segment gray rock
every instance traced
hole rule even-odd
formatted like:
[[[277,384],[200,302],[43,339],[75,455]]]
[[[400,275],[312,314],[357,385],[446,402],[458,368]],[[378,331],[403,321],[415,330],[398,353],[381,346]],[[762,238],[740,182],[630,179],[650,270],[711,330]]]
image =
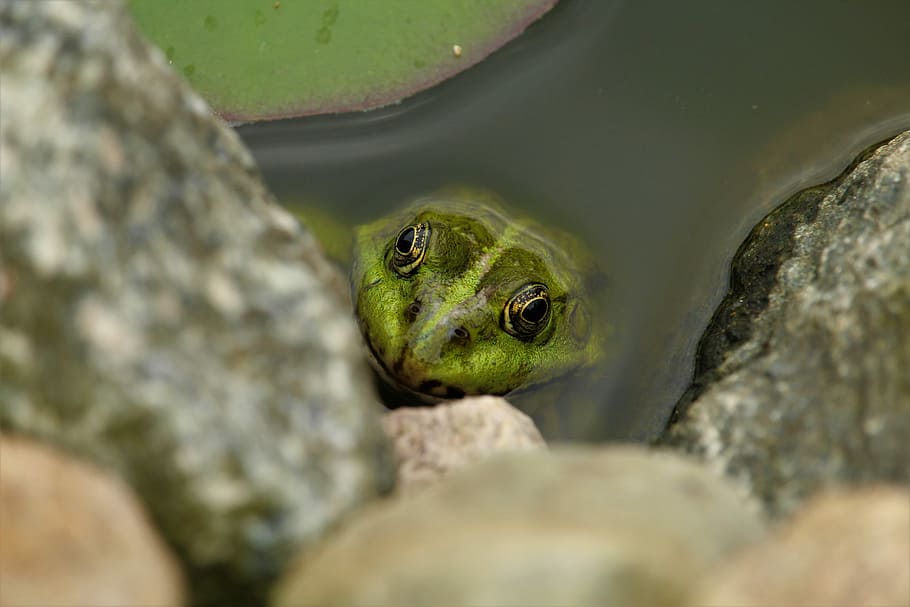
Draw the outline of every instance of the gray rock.
[[[733,261],[730,292],[719,308],[700,345],[696,381],[678,407],[678,421],[671,428],[664,442],[701,455],[717,469],[735,478],[774,513],[789,512],[817,488],[831,483],[881,480],[905,482],[910,478],[910,432],[910,131],[865,154],[837,180],[799,193],[762,220],[743,245]]]
[[[406,494],[411,494],[435,483],[452,471],[498,452],[545,448],[545,442],[531,419],[502,398],[493,396],[479,396],[466,398],[432,407],[401,407],[386,413],[382,420],[383,427],[392,442],[398,465],[396,489]]]
[[[275,607],[303,607],[309,605],[484,606],[579,605],[686,605],[691,583],[722,559],[759,536],[762,529],[757,504],[746,504],[720,477],[681,457],[637,448],[575,449],[498,454],[448,476],[436,485],[406,500],[389,500],[363,512],[313,552],[306,555],[286,574],[274,595]]]
[[[19,1],[0,3],[0,69],[3,75],[0,137],[0,426],[60,444],[116,471],[142,496],[166,536],[189,566],[197,602],[250,604],[262,601],[262,591],[282,567],[286,556],[319,535],[349,510],[390,486],[394,472],[355,327],[333,287],[340,279],[296,221],[274,203],[240,141],[168,67],[163,55],[139,38],[121,3]]]
[[[762,542],[745,550],[709,573],[693,600],[693,604],[714,607],[765,607],[769,605],[904,607],[910,604],[910,491],[906,487],[882,487],[825,493],[814,498]]]
[[[149,523],[143,508],[131,491],[114,477],[36,442],[0,434],[0,527],[2,534],[0,549],[0,605],[20,607],[82,607],[88,605],[95,607],[173,607],[184,604],[183,580],[173,555]]]

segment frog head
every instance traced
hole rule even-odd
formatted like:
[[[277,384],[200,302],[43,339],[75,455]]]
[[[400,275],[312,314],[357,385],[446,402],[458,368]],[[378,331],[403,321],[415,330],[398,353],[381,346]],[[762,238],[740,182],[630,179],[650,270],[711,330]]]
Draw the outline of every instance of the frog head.
[[[356,316],[376,368],[390,381],[430,400],[477,394],[503,394],[556,378],[595,361],[601,355],[602,339],[593,320],[588,286],[591,270],[590,257],[574,237],[510,215],[492,194],[462,188],[447,190],[418,199],[399,212],[356,230],[352,282]]]

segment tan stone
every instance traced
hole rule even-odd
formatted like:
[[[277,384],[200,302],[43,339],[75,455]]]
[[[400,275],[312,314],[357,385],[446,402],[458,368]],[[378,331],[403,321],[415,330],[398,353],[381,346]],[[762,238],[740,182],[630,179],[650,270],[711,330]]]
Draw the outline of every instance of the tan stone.
[[[115,478],[36,442],[0,434],[0,595],[0,605],[5,607],[104,606],[170,606],[183,604],[183,583],[174,558],[147,520],[142,506],[124,484]]]
[[[392,410],[382,420],[384,430],[392,441],[398,462],[397,481],[398,490],[406,494],[412,494],[434,483],[450,472],[497,452],[545,448],[545,442],[531,419],[502,398],[490,396],[468,398],[431,407],[405,407]]]
[[[274,595],[274,607],[351,606],[566,606],[685,605],[693,580],[738,549],[760,537],[763,527],[756,504],[744,502],[728,482],[684,457],[637,448],[556,448],[544,451],[498,454],[453,473],[435,485],[408,499],[386,500],[366,509],[315,550],[304,555],[282,579]]]
[[[721,607],[763,607],[771,605],[826,607],[907,607],[910,603],[910,491],[906,487],[880,487],[832,492],[815,497],[764,541],[744,552],[706,578],[694,604]]]

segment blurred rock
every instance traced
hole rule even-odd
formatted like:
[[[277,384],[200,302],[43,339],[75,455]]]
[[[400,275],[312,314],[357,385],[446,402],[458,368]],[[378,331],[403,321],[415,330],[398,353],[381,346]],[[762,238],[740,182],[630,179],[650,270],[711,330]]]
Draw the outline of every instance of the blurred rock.
[[[800,192],[759,222],[735,256],[731,272],[731,288],[699,345],[695,383],[677,407],[679,421],[671,428],[665,442],[702,456],[716,468],[739,480],[774,513],[787,513],[818,488],[837,482],[907,481],[910,476],[910,270],[910,135],[910,131],[865,154],[836,181]]]
[[[392,441],[398,463],[397,490],[409,494],[431,485],[450,472],[495,453],[504,451],[537,449],[546,447],[544,441],[531,419],[502,398],[489,396],[467,398],[431,407],[402,407],[386,413],[382,421],[383,428]]]
[[[745,504],[723,479],[678,456],[636,448],[576,449],[499,454],[453,474],[436,485],[407,500],[389,500],[365,510],[314,551],[306,555],[285,575],[274,596],[275,607],[301,607],[309,605],[483,606],[548,605],[685,605],[690,582],[746,543],[755,540],[763,530],[756,504]]]
[[[905,607],[910,604],[910,490],[891,486],[827,494],[813,498],[790,520],[783,523],[769,538],[744,552],[708,575],[700,592],[692,604],[721,607],[764,607],[770,605],[829,607]]]
[[[161,529],[187,563],[197,604],[256,604],[289,555],[316,538],[346,512],[390,486],[394,472],[355,327],[345,306],[332,289],[344,281],[321,255],[312,237],[272,200],[239,138],[219,120],[168,66],[164,56],[138,37],[120,2],[23,2],[0,3],[0,69],[3,75],[0,138],[0,426],[54,442],[117,471],[141,496]]]
[[[142,506],[128,489],[115,478],[36,443],[7,435],[0,435],[0,598],[0,605],[11,607],[93,606],[97,607],[146,606],[163,607],[183,604],[183,584],[175,559],[148,521]]]

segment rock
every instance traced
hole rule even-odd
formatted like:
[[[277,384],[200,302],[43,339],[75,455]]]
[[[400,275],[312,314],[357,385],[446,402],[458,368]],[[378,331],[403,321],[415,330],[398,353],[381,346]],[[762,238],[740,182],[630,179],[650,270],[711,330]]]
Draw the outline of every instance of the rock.
[[[272,201],[242,143],[169,68],[164,57],[138,36],[121,3],[7,2],[0,4],[0,69],[3,75],[0,139],[0,427],[59,444],[120,474],[144,500],[158,526],[188,565],[196,604],[256,604],[289,555],[319,536],[345,513],[391,486],[394,470],[354,322],[331,286],[342,280],[322,257],[312,237]]]
[[[775,514],[790,512],[814,490],[832,483],[885,481],[906,482],[910,474],[910,268],[910,135],[909,131],[864,155],[836,181],[800,192],[761,221],[736,254],[731,271],[731,287],[700,344],[695,382],[678,407],[678,419],[663,441],[699,456],[740,482]]]
[[[721,478],[680,457],[637,448],[565,449],[495,455],[456,473],[408,500],[387,500],[363,512],[313,552],[305,555],[284,577],[274,595],[274,607],[318,605],[485,605],[684,605],[690,582],[736,549],[758,537],[762,528],[756,504],[746,505]]]
[[[86,606],[174,606],[183,604],[183,582],[174,557],[150,524],[142,506],[128,488],[115,478],[36,443],[6,435],[0,435],[0,527],[2,534],[0,546],[0,604],[11,607]]]
[[[763,542],[746,550],[709,575],[693,604],[720,607],[783,605],[904,607],[910,604],[910,492],[906,488],[881,487],[831,493],[812,498],[792,519],[787,521]]]
[[[502,398],[489,396],[467,398],[431,407],[402,407],[385,414],[382,421],[383,428],[391,440],[398,460],[397,489],[406,494],[418,491],[434,483],[451,471],[500,451],[537,449],[545,447],[544,441],[531,419]]]

